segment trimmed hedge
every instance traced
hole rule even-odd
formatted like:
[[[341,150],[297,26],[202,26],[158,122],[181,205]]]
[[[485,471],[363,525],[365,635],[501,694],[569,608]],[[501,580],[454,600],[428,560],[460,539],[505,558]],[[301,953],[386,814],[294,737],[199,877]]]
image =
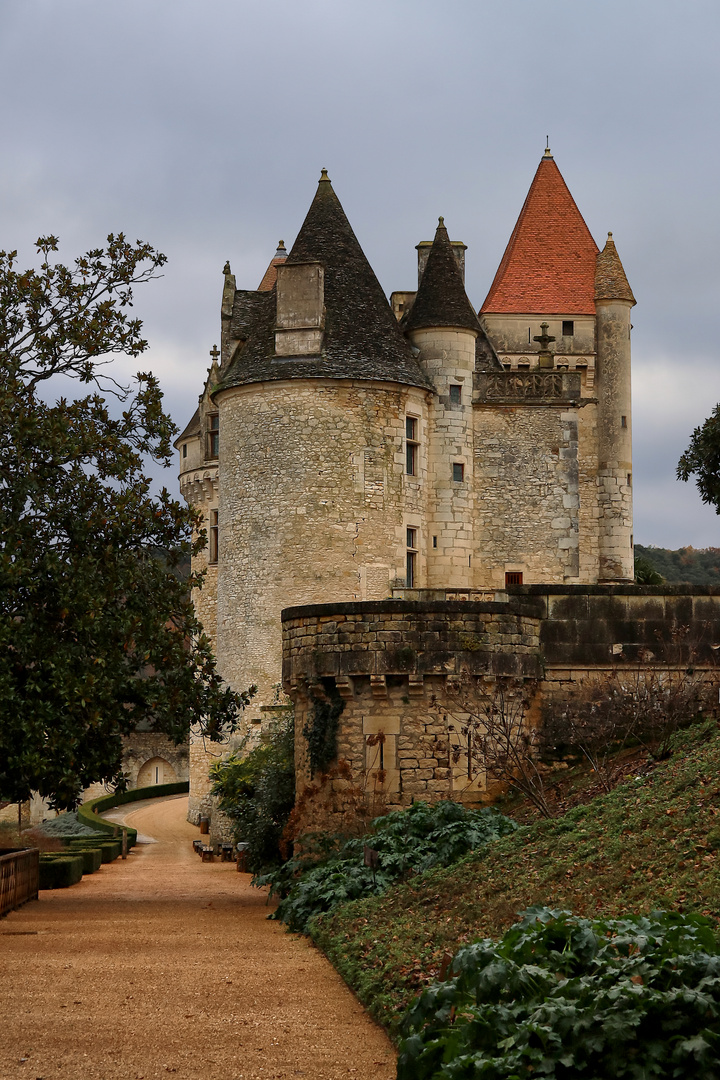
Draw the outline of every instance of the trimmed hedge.
[[[189,781],[158,785],[154,785],[99,797],[82,804],[77,811],[79,821],[95,831],[112,834],[121,827],[115,823],[104,821],[100,815],[102,811],[132,802],[189,792]],[[127,827],[128,837],[128,847],[134,846],[137,841],[137,830]]]
[[[72,842],[66,845],[66,851],[73,853],[79,853],[96,850],[100,853],[102,863],[109,863],[113,861],[121,855],[122,847],[121,841],[117,840],[111,840],[103,837],[102,839],[87,843],[79,842]]]
[[[102,849],[98,846],[81,848],[79,847],[72,849],[72,855],[81,857],[83,861],[83,875],[88,875],[97,871],[101,866],[103,859],[103,854]]]
[[[45,890],[72,886],[80,881],[83,875],[83,855],[56,855],[52,853],[41,853],[39,864],[39,889]]]

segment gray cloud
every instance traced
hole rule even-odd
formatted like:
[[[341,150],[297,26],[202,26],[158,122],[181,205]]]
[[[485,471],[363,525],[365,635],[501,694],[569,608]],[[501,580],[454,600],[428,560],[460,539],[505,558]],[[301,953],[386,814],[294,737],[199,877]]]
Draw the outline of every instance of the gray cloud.
[[[438,214],[444,215],[452,235],[468,243],[468,291],[477,306],[485,296],[549,134],[556,159],[598,243],[612,229],[639,304],[634,313],[636,537],[644,542],[711,544],[718,538],[717,517],[701,505],[692,487],[674,481],[675,459],[720,395],[715,328],[718,288],[718,69],[716,59],[720,13],[715,0],[606,0],[601,6],[569,0],[451,0],[441,7],[430,0],[276,0],[263,4],[241,0],[114,0],[7,0],[0,8],[0,89],[5,106],[0,121],[0,244],[32,257],[31,243],[42,231],[60,234],[65,259],[97,243],[112,229],[149,240],[170,256],[165,276],[136,297],[171,411],[181,426],[192,412],[211,346],[217,337],[222,264],[229,257],[241,285],[256,286],[280,236],[290,244],[309,206],[321,166],[326,166],[365,251],[387,291],[414,285],[414,244],[431,237]]]

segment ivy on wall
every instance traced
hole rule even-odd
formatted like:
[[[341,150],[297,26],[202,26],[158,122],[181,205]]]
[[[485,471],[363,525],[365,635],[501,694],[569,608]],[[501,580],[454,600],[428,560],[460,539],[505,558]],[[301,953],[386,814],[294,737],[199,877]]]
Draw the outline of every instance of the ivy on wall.
[[[338,691],[333,679],[323,680],[322,690],[315,690],[312,694],[308,719],[303,727],[302,733],[307,743],[311,775],[326,771],[337,756],[337,735],[340,717],[343,711],[345,703]]]

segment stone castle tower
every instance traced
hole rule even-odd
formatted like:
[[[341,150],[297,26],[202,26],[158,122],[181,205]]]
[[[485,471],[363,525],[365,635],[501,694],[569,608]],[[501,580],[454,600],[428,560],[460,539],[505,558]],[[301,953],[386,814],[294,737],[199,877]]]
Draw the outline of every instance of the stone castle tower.
[[[442,590],[477,599],[516,584],[574,585],[629,582],[633,579],[630,373],[630,310],[635,302],[611,236],[599,251],[549,151],[543,156],[492,285],[478,314],[464,291],[464,244],[451,240],[441,217],[433,241],[418,244],[418,291],[393,293],[388,303],[325,172],[290,253],[281,243],[257,290],[241,290],[225,265],[220,338],[196,414],[178,440],[181,490],[201,511],[210,543],[199,559],[208,572],[196,601],[200,618],[215,644],[221,674],[238,689],[256,683],[260,690],[247,721],[259,725],[276,711],[281,668],[281,610],[292,606],[420,595],[416,590]],[[200,743],[191,743],[191,816],[208,803],[208,752]]]

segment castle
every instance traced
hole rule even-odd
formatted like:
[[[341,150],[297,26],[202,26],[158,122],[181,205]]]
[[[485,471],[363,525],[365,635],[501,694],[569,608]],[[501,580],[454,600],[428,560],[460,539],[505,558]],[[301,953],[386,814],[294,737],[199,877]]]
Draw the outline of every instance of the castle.
[[[295,658],[303,653],[303,627],[310,623],[315,679],[334,678],[344,698],[388,699],[388,681],[375,662],[382,651],[387,674],[404,678],[403,700],[419,693],[407,693],[411,673],[387,658],[389,643],[404,637],[397,618],[351,676],[340,671],[339,654],[363,652],[361,639],[316,605],[364,610],[399,612],[403,604],[464,605],[472,633],[496,633],[498,650],[537,654],[539,627],[522,622],[533,614],[495,610],[511,594],[547,586],[560,592],[630,584],[633,579],[630,352],[632,293],[611,235],[599,250],[548,149],[541,160],[493,281],[478,312],[465,293],[465,244],[450,237],[441,217],[433,241],[418,244],[418,290],[384,295],[324,170],[307,216],[289,253],[281,242],[257,289],[239,289],[226,263],[221,308],[221,335],[195,415],[178,439],[181,492],[200,511],[210,541],[196,563],[208,572],[195,604],[215,647],[221,674],[238,690],[255,682],[260,690],[247,718],[252,729],[277,713],[282,667],[281,613],[286,608],[286,689],[301,709]],[[213,751],[191,739],[191,819],[210,807],[207,770]],[[397,743],[386,786],[403,789]],[[355,769],[368,772],[360,748]],[[502,618],[514,623],[503,635]]]

